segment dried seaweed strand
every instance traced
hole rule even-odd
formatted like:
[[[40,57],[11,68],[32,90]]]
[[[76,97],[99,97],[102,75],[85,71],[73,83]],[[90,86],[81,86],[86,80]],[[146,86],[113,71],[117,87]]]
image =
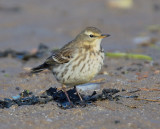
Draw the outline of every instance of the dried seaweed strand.
[[[139,98],[135,98],[135,100],[142,100],[154,102],[160,102],[160,100],[156,100],[148,99]]]

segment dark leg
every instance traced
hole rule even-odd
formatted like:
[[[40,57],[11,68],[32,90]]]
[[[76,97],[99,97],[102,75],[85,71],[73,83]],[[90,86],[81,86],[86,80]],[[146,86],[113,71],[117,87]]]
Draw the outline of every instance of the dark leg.
[[[83,102],[83,100],[81,96],[77,90],[76,86],[73,87],[75,88],[77,93],[79,97],[81,102]]]

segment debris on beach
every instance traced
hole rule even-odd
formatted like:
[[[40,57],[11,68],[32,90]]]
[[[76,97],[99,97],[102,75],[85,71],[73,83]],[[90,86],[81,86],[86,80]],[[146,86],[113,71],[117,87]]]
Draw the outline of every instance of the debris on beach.
[[[110,57],[111,58],[122,58],[135,59],[147,60],[151,61],[153,59],[149,56],[141,54],[127,53],[120,53],[122,52],[112,53],[108,52],[107,54],[106,52],[106,56]]]
[[[154,91],[159,91],[159,89],[155,89],[137,88],[136,90],[127,92],[126,96],[125,94],[121,95],[119,94],[120,90],[116,89],[104,89],[100,92],[92,91],[92,93],[91,95],[87,95],[81,94],[82,98],[83,98],[83,102],[81,102],[77,94],[76,93],[76,89],[74,88],[67,91],[68,94],[72,103],[72,104],[69,103],[66,97],[64,92],[61,90],[57,90],[57,88],[54,88],[50,87],[49,89],[44,92],[40,95],[34,95],[33,92],[31,92],[27,90],[25,90],[19,94],[10,98],[4,98],[4,100],[0,100],[0,109],[9,108],[13,106],[14,105],[20,106],[25,105],[45,104],[52,101],[56,102],[58,107],[64,109],[76,108],[81,107],[85,107],[93,104],[97,101],[104,101],[102,100],[114,101],[120,104],[122,104],[122,102],[118,100],[120,100],[124,98],[129,99],[140,100],[154,102],[160,102],[159,98],[155,99],[143,98],[139,98],[138,93],[136,96],[135,92],[138,92],[142,90],[147,91],[153,90]],[[127,90],[123,89],[122,92],[126,91]]]
[[[52,53],[58,50],[57,48],[55,49],[51,49],[50,51],[49,47],[44,44],[41,43],[38,47],[39,48],[36,48],[29,52],[30,51],[23,51],[19,52],[11,49],[8,49],[2,52],[0,50],[0,58],[9,57],[15,58],[23,61],[29,61],[31,59],[39,59],[45,56],[49,56]],[[139,54],[130,53],[118,52],[108,52],[104,54],[106,55],[106,56],[110,58],[122,58],[135,59],[146,60],[151,61],[152,59],[153,58],[147,55]],[[105,74],[107,74],[106,72]]]
[[[47,53],[49,53],[49,49],[48,46],[45,45],[41,43],[38,47],[38,49],[33,49],[35,50],[30,52],[26,51],[22,51],[20,52],[10,49],[8,49],[2,52],[0,52],[0,58],[9,57],[15,58],[20,60],[27,61],[34,58],[34,59],[37,58],[37,59],[42,57],[46,55],[50,55]]]
[[[109,4],[109,7],[113,8],[116,9],[114,8],[119,9],[131,9],[133,6],[133,0],[108,0],[107,3],[108,6]]]
[[[133,43],[139,46],[146,47],[155,45],[158,41],[158,39],[154,37],[144,36],[140,36],[142,37],[137,37],[133,39]]]
[[[0,100],[0,108],[9,108],[13,105],[19,105],[17,106],[27,105],[44,104],[49,103],[47,102],[53,101],[57,102],[57,105],[61,108],[65,109],[69,108],[73,108],[73,106],[69,105],[65,95],[63,91],[62,90],[58,91],[57,88],[53,88],[51,87],[42,94],[43,95],[37,96],[33,94],[33,93],[26,90],[25,90],[18,95],[16,96],[12,96],[12,99],[8,98],[4,98],[4,100]],[[76,94],[76,92],[75,88],[74,88],[67,91],[70,98],[73,103],[74,107],[81,107],[82,105],[85,106],[88,104],[90,104],[98,100],[108,100],[112,101],[114,100],[118,100],[118,97],[117,97],[113,95],[121,91],[118,90],[116,89],[103,89],[101,93],[100,94],[96,93],[96,91],[93,92],[92,95],[86,96],[85,97],[82,93],[82,97],[84,101],[85,102],[81,102]]]

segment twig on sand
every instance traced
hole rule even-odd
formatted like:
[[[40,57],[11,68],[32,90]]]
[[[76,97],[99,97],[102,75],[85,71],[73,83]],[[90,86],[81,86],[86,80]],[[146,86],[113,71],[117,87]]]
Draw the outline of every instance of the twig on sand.
[[[160,91],[160,89],[156,89],[152,88],[153,89],[145,88],[138,88],[138,89],[146,91]]]
[[[102,82],[106,80],[105,78],[99,78],[101,79],[93,80],[92,79],[91,83],[98,83]]]
[[[138,89],[136,90],[143,91],[160,91],[160,89],[152,88],[151,89],[147,88],[139,88],[135,87],[133,87]]]
[[[154,102],[160,102],[160,100],[156,100],[148,99],[139,98],[135,98],[135,100],[142,100]]]

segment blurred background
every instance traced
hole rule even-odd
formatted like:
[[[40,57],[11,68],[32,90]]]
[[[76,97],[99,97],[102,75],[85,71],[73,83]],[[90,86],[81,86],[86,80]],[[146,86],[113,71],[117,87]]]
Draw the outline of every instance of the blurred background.
[[[59,48],[63,45],[70,41],[80,32],[87,26],[94,26],[102,30],[102,32],[111,34],[111,37],[103,40],[103,47],[107,50],[116,50],[125,51],[136,47],[139,42],[147,40],[146,37],[150,38],[156,35],[150,31],[158,32],[160,21],[160,0],[0,0],[0,51],[2,51],[9,48],[20,51],[26,50],[30,50],[37,47],[41,42],[52,48]],[[146,38],[139,39],[139,35]],[[159,36],[155,37],[159,39]]]

